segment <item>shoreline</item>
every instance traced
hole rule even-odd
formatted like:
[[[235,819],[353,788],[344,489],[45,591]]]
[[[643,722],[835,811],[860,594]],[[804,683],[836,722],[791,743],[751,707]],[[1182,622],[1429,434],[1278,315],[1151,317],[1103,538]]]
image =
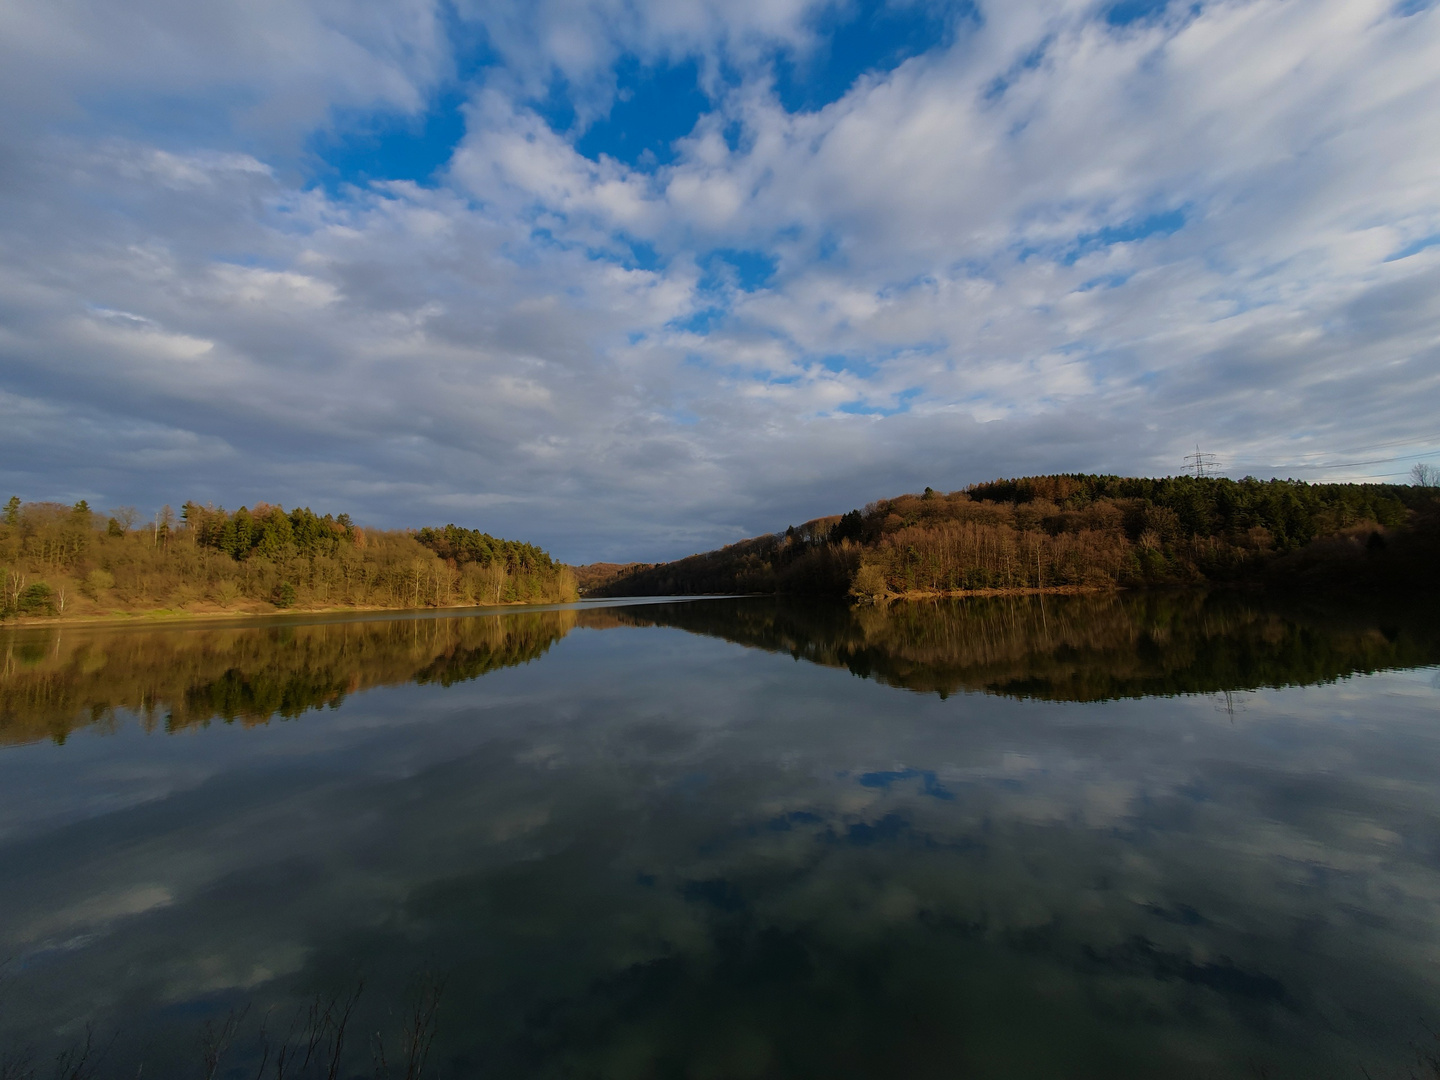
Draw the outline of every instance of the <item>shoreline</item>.
[[[259,610],[232,609],[193,611],[168,608],[147,609],[138,611],[45,616],[26,616],[0,620],[0,631],[51,626],[130,626],[202,623],[242,619],[262,619],[306,616],[383,614],[410,615],[493,611],[548,607],[560,604],[642,599],[653,603],[676,599],[723,598],[740,596],[763,597],[796,597],[804,594],[756,593],[747,594],[715,593],[634,596],[618,597],[582,595],[575,601],[503,602],[498,604],[403,607],[350,605]],[[1056,586],[943,590],[909,590],[873,598],[847,597],[849,603],[869,606],[900,601],[919,601],[960,598],[991,598],[1025,596],[1072,596],[1131,591],[1126,586],[1084,585],[1054,585]],[[1155,588],[1170,588],[1175,586],[1161,585]]]
[[[1084,595],[1126,591],[1123,586],[1111,585],[1057,585],[1055,586],[995,588],[944,590],[908,590],[902,593],[888,593],[878,598],[880,602],[899,600],[917,600],[953,598],[1019,596],[1071,595]],[[862,602],[875,602],[860,598],[855,598]]]
[[[543,607],[579,601],[543,601],[536,603],[513,601],[483,605],[449,605],[442,607],[337,606],[292,608],[265,610],[239,610],[235,609],[196,611],[168,608],[145,609],[140,611],[44,616],[22,616],[0,620],[0,630],[51,626],[144,625],[295,616],[386,613],[409,614]]]

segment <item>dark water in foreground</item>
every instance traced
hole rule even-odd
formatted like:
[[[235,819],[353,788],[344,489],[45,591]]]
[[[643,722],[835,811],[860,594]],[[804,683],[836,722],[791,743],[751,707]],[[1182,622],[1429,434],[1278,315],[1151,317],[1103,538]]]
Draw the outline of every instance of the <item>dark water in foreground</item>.
[[[362,984],[341,1043],[339,1076],[375,1076],[378,1052],[401,1077],[407,1026],[433,1038],[425,1075],[467,1077],[1025,1077],[1426,1076],[1440,1018],[1440,628],[1428,610],[1273,610],[1254,600],[1168,595],[946,603],[857,611],[755,598],[432,618],[270,622],[203,629],[0,631],[0,960],[0,1053],[50,1076],[56,1055],[91,1038],[104,1076],[200,1077],[208,1043],[223,1043],[216,1076],[274,1076],[279,1047],[305,1041],[310,1006],[338,1000],[301,1075],[325,1075],[344,1004]]]

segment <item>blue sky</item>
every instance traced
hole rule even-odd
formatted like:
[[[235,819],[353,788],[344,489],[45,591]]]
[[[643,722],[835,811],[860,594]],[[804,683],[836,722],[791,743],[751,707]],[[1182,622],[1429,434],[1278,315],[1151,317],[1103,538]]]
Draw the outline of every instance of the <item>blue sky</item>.
[[[0,259],[0,485],[22,497],[145,507],[185,501],[304,503],[382,525],[453,521],[544,543],[566,560],[673,557],[904,491],[1042,471],[1175,472],[1198,442],[1233,473],[1321,479],[1401,478],[1413,462],[1440,460],[1440,17],[1434,5],[1363,0],[908,2],[552,0],[406,0],[381,7],[302,0],[201,4],[14,1],[0,18]]]

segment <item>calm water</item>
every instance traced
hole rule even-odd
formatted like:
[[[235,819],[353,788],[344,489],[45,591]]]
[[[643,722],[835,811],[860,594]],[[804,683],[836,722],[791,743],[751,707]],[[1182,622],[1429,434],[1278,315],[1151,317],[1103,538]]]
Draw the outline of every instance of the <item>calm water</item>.
[[[204,1076],[206,1045],[221,1044],[217,1076],[275,1075],[276,1052],[317,1038],[308,1071],[292,1058],[285,1076],[324,1075],[349,1000],[339,1076],[375,1076],[375,1056],[403,1057],[407,1027],[433,1039],[425,1075],[462,1077],[1045,1077],[1406,1076],[1439,1047],[1440,915],[1440,632],[1429,610],[1282,611],[1248,600],[1169,595],[952,603],[863,611],[753,599],[590,607],[459,617],[274,622],[201,629],[0,631],[0,1053],[50,1068],[91,1034],[103,1076]]]

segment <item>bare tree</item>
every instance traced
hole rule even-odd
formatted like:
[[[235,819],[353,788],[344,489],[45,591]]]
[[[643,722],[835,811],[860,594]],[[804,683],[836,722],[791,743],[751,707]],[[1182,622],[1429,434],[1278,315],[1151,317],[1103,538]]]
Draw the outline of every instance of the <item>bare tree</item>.
[[[93,1030],[87,1022],[83,1040],[78,1040],[68,1049],[57,1055],[54,1070],[55,1080],[91,1080],[96,1076],[105,1055],[118,1037],[118,1031],[106,1046],[97,1050],[93,1041]]]
[[[218,1071],[221,1058],[233,1040],[240,1025],[248,1010],[247,1006],[239,1010],[232,1010],[220,1024],[216,1025],[214,1021],[206,1021],[201,1036],[201,1044],[204,1080],[213,1080]]]
[[[400,1044],[397,1050],[397,1059],[393,1064],[387,1060],[384,1040],[378,1031],[375,1036],[374,1053],[377,1078],[401,1077],[405,1080],[421,1080],[436,1033],[436,1017],[445,986],[445,979],[425,970],[418,977],[412,986],[402,1022]]]
[[[1411,481],[1414,486],[1431,488],[1440,487],[1440,466],[1424,463],[1416,463],[1410,471]]]
[[[133,529],[135,523],[139,516],[138,510],[132,506],[117,506],[110,511],[110,516],[116,520],[127,533]]]

